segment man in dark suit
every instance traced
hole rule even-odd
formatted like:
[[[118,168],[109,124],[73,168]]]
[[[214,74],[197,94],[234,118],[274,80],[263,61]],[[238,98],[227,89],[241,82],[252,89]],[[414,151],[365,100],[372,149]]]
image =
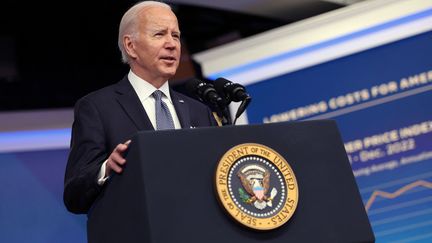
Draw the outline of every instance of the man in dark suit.
[[[131,137],[139,131],[144,130],[176,129],[217,125],[209,109],[199,102],[185,96],[170,89],[167,82],[175,73],[179,64],[180,54],[180,33],[176,16],[166,4],[158,2],[148,1],[136,4],[125,13],[121,21],[119,31],[119,46],[124,62],[130,65],[130,73],[118,83],[94,92],[80,99],[75,105],[75,117],[72,129],[71,148],[65,175],[64,196],[64,201],[68,210],[74,213],[87,213],[90,208],[102,190],[106,180],[114,173],[121,173],[126,162],[123,153],[127,150]]]

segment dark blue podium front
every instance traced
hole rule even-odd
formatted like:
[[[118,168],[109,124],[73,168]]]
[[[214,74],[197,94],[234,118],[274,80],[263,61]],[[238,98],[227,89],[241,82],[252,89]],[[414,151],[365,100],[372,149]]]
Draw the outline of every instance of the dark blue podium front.
[[[296,242],[374,242],[374,236],[361,200],[358,189],[335,122],[327,120],[303,122],[193,129],[169,131],[152,131],[140,132],[134,137],[127,155],[127,165],[121,175],[114,176],[108,183],[89,214],[88,225],[88,239],[90,243],[131,242],[169,243],[174,242],[200,242],[213,243],[246,242],[250,243],[261,242],[271,243]],[[258,143],[272,148],[278,152],[288,161],[296,176],[299,190],[299,199],[297,208],[292,218],[280,228],[268,231],[258,231],[247,228],[235,222],[218,203],[214,185],[215,170],[218,162],[226,151],[241,143]]]

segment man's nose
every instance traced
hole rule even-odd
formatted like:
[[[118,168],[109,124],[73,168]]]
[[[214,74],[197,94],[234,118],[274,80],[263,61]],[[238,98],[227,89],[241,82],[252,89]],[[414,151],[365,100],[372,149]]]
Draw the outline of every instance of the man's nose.
[[[167,37],[165,41],[165,48],[170,49],[175,49],[177,47],[178,43],[178,41],[173,37],[169,35],[167,35]]]

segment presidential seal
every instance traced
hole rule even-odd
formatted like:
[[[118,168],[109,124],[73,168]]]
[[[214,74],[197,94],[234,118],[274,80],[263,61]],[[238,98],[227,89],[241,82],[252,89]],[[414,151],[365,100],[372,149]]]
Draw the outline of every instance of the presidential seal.
[[[261,144],[249,143],[238,145],[232,148],[224,154],[217,167],[215,181],[218,198],[225,210],[238,222],[250,228],[261,230],[270,230],[279,227],[288,221],[294,213],[297,206],[299,196],[297,182],[293,170],[284,158],[274,150]]]

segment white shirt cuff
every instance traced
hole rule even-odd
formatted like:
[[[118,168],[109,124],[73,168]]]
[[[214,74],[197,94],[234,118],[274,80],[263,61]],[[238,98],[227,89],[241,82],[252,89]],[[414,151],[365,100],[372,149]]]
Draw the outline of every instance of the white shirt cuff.
[[[105,171],[106,173],[106,166],[107,160],[105,160],[102,165],[98,175],[97,182],[98,185],[102,186],[109,177],[110,176],[106,176]]]

